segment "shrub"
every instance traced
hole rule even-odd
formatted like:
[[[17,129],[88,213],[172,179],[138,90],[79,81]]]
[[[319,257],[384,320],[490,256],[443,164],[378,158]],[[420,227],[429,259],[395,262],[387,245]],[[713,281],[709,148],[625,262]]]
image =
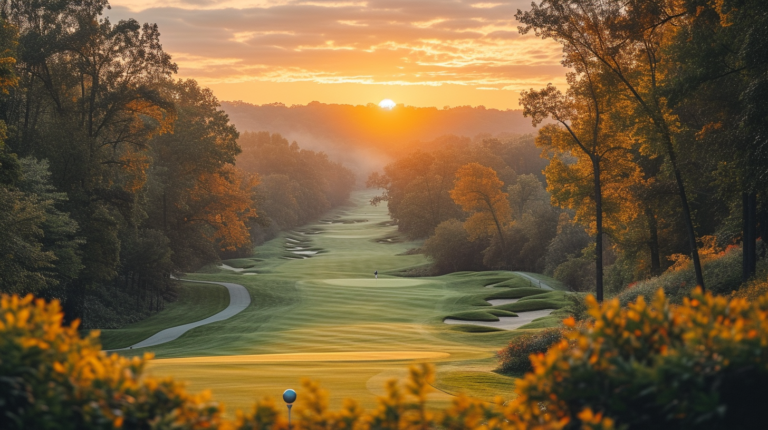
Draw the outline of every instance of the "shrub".
[[[78,335],[76,322],[69,327],[61,326],[62,314],[58,302],[47,303],[40,299],[34,300],[30,294],[24,298],[4,295],[0,299],[0,421],[5,429],[101,429],[121,428],[138,429],[158,428],[193,429],[215,427],[221,423],[221,411],[218,405],[210,401],[206,392],[196,397],[186,393],[181,384],[169,379],[140,379],[147,357],[128,359],[114,354],[108,356],[102,352],[98,340],[98,331],[82,339]]]
[[[531,362],[529,357],[533,354],[545,353],[551,346],[557,343],[563,338],[562,329],[558,328],[544,330],[533,334],[525,334],[517,337],[510,341],[507,347],[497,352],[497,357],[500,363],[497,371],[503,373],[524,373],[532,370]]]
[[[624,309],[616,299],[599,306],[591,296],[586,300],[593,320],[577,327],[572,317],[567,320],[563,338],[545,353],[529,354],[534,371],[515,383],[516,398],[504,406],[502,399],[489,404],[458,395],[446,411],[432,411],[425,406],[434,378],[434,369],[428,364],[412,366],[405,386],[391,379],[375,410],[368,412],[349,399],[340,411],[327,411],[327,394],[311,381],[305,381],[295,413],[294,429],[398,430],[403,429],[594,429],[763,428],[762,406],[768,379],[768,295],[751,299],[718,297],[698,291],[675,307],[660,289],[649,305],[643,297]],[[235,422],[222,419],[222,408],[205,395],[189,395],[178,381],[141,378],[146,358],[129,359],[101,353],[96,333],[79,339],[76,326],[62,327],[59,303],[3,295],[0,301],[0,421],[3,429],[203,429],[286,429],[286,421],[274,402],[262,399],[249,414],[238,411]]]
[[[618,296],[622,304],[626,305],[641,296],[651,296],[660,288],[664,289],[665,294],[671,298],[674,303],[680,303],[691,291],[696,285],[692,264],[688,263],[677,270],[669,270],[658,277],[638,282],[621,292]],[[704,277],[707,289],[716,294],[728,294],[732,291],[737,289],[741,284],[742,255],[741,248],[731,248],[717,255],[711,256],[702,263]]]
[[[751,301],[756,300],[768,293],[768,270],[764,266],[762,269],[754,279],[750,281],[739,290],[732,292],[731,297],[734,298],[743,298]]]
[[[424,253],[434,261],[434,270],[439,274],[468,270],[483,270],[482,251],[488,246],[482,240],[470,241],[468,233],[461,222],[455,219],[451,219],[438,225],[433,236],[426,240],[423,247]]]
[[[562,282],[566,285],[573,291],[583,292],[594,291],[596,283],[595,278],[595,266],[594,259],[586,256],[580,257],[570,257],[555,269],[553,277],[557,280]]]
[[[532,356],[534,371],[516,384],[517,397],[510,406],[508,418],[524,426],[540,423],[543,428],[578,428],[590,419],[626,428],[760,428],[764,423],[763,405],[768,373],[768,294],[750,302],[744,299],[727,299],[697,290],[679,306],[671,305],[661,289],[649,305],[642,297],[625,309],[616,298],[599,306],[593,297],[589,298],[590,313],[595,321],[577,329],[573,319],[566,320],[569,330],[566,337],[546,353]]]
[[[583,293],[572,293],[570,294],[566,294],[565,297],[569,304],[565,308],[572,317],[577,321],[585,321],[591,318],[589,315],[589,307],[587,304],[587,299],[588,295]]]

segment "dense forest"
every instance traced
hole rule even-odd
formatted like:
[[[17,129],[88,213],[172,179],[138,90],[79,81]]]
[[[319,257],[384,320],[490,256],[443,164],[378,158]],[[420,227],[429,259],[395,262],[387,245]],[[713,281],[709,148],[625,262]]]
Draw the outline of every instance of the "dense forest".
[[[709,286],[702,267],[713,258],[735,252],[741,253],[741,280],[750,279],[766,249],[762,239],[768,236],[768,112],[765,101],[768,90],[768,40],[765,6],[759,1],[697,2],[632,2],[625,8],[617,2],[552,0],[517,14],[523,32],[554,40],[563,46],[563,63],[568,69],[568,89],[545,88],[523,92],[520,102],[533,125],[542,125],[534,140],[547,164],[544,170],[546,190],[533,171],[514,167],[506,156],[518,142],[486,140],[479,144],[443,148],[402,156],[369,179],[369,185],[383,188],[385,192],[371,203],[386,202],[401,231],[414,238],[427,238],[423,251],[435,259],[437,272],[494,267],[536,271],[544,270],[578,290],[592,290],[602,299],[604,284],[614,293],[634,282],[662,274],[666,270],[691,270],[694,285]]]
[[[2,2],[0,78],[0,252],[0,291],[61,299],[68,318],[82,317],[85,327],[116,327],[160,310],[175,294],[172,276],[216,262],[223,254],[248,254],[267,228],[288,228],[346,200],[354,180],[347,170],[329,161],[324,154],[301,150],[275,136],[264,146],[259,135],[243,135],[242,169],[234,165],[241,150],[238,132],[211,92],[191,80],[172,80],[177,68],[160,44],[158,27],[129,20],[113,23],[100,15],[108,5],[105,0],[76,1]],[[296,204],[312,208],[296,213]],[[286,212],[295,213],[295,219],[283,217]],[[281,170],[270,170],[278,162]]]
[[[352,171],[337,162],[330,160],[325,153],[300,149],[296,141],[290,143],[280,135],[267,132],[244,132],[239,139],[242,151],[237,160],[237,166],[247,172],[257,173],[261,179],[256,189],[259,199],[259,221],[253,228],[253,237],[257,238],[257,243],[273,238],[278,231],[294,228],[317,219],[330,208],[345,203],[355,183],[355,176]]]

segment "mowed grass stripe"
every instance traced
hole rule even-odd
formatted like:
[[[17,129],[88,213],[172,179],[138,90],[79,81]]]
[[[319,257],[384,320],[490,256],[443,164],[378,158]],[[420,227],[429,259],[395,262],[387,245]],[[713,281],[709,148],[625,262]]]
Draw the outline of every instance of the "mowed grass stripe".
[[[158,376],[171,375],[187,380],[192,390],[212,389],[216,398],[231,407],[249,406],[252,401],[266,395],[276,397],[288,387],[299,387],[301,378],[309,377],[319,381],[333,394],[330,407],[339,408],[344,397],[355,397],[368,407],[375,406],[375,394],[383,393],[382,385],[389,376],[406,376],[408,363],[427,360],[465,370],[468,362],[479,376],[493,369],[495,352],[510,340],[510,333],[461,331],[441,323],[445,315],[466,310],[465,297],[492,294],[504,288],[484,288],[491,283],[505,282],[518,278],[514,274],[502,271],[457,274],[431,278],[402,278],[383,276],[374,281],[373,272],[392,273],[428,263],[424,254],[404,255],[407,250],[421,246],[421,242],[376,243],[372,238],[391,237],[398,228],[391,223],[385,206],[371,207],[368,203],[374,192],[366,191],[353,194],[353,206],[327,214],[328,219],[368,219],[364,224],[314,224],[277,238],[255,249],[254,257],[235,260],[232,264],[260,273],[252,277],[210,266],[202,273],[190,275],[195,279],[238,283],[248,288],[254,300],[252,306],[231,319],[193,330],[172,343],[152,348],[158,358],[149,365],[150,372]],[[270,362],[215,361],[224,356],[261,356],[269,354],[380,353],[389,351],[430,353],[429,358],[409,356],[402,360],[357,360],[330,362],[296,361]],[[329,251],[303,260],[281,260],[289,245],[286,236],[301,241],[301,246]],[[466,378],[482,385],[493,379],[470,375]],[[189,362],[169,361],[165,358],[203,357]],[[444,385],[456,391],[454,382]],[[299,233],[318,230],[320,234]]]

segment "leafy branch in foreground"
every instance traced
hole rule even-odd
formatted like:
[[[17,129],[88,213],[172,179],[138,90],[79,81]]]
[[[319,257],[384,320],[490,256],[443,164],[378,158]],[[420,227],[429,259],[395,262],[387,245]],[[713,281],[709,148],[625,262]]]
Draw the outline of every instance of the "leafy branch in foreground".
[[[661,428],[756,428],[763,418],[761,406],[768,375],[768,293],[751,300],[713,296],[698,289],[679,306],[671,305],[661,290],[649,303],[642,297],[624,309],[616,299],[600,305],[591,295],[587,302],[594,321],[577,326],[573,319],[566,320],[565,338],[544,353],[531,355],[533,370],[518,381],[514,389],[517,398],[509,402],[486,403],[458,395],[445,411],[434,411],[426,405],[436,375],[430,364],[413,365],[406,385],[391,379],[375,410],[368,412],[349,399],[340,411],[328,411],[328,394],[312,381],[304,381],[294,429],[606,429]],[[286,421],[271,400],[260,400],[250,414],[238,411],[236,421],[223,419],[223,406],[212,401],[207,393],[192,396],[176,380],[141,377],[149,356],[129,359],[101,352],[97,331],[81,339],[77,332],[78,325],[63,327],[59,303],[4,295],[0,301],[0,417],[7,428],[148,429],[285,429]]]

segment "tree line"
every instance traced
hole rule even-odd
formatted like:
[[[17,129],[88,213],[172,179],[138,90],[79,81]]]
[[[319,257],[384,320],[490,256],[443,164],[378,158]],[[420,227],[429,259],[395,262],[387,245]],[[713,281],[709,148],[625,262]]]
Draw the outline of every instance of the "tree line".
[[[290,142],[278,133],[260,132],[244,132],[238,140],[243,152],[237,158],[237,166],[247,172],[257,173],[261,179],[256,189],[259,196],[259,222],[253,227],[253,236],[258,238],[258,242],[273,238],[278,231],[294,228],[317,219],[330,208],[347,202],[356,180],[354,173],[340,163],[330,160],[326,153],[301,149],[296,141]]]
[[[768,234],[768,206],[765,200],[768,169],[768,111],[764,103],[768,81],[768,10],[761,1],[654,0],[646,1],[584,0],[545,0],[517,14],[521,32],[555,40],[563,46],[563,64],[568,67],[567,88],[548,87],[521,93],[521,104],[535,126],[548,121],[534,138],[545,159],[546,196],[560,214],[535,214],[536,225],[546,229],[533,243],[546,247],[544,269],[585,288],[595,288],[601,300],[605,283],[618,289],[636,280],[661,274],[666,268],[690,265],[698,285],[707,286],[701,259],[740,244],[743,251],[743,280],[754,276],[758,257],[766,253],[762,239]],[[369,182],[386,190],[382,196],[404,232],[428,239],[423,249],[441,264],[450,244],[464,244],[463,266],[481,249],[486,267],[531,268],[514,248],[527,241],[513,232],[526,224],[515,216],[519,189],[507,166],[468,155],[477,149],[465,149],[456,164],[464,167],[447,169],[439,187],[435,187],[436,170],[409,168],[420,155],[405,156],[386,168],[384,175]],[[432,207],[426,206],[439,188],[444,208],[439,222]],[[425,224],[421,229],[412,229],[409,214],[419,213]],[[482,205],[467,198],[470,194],[487,199]]]
[[[261,184],[255,170],[236,168],[240,135],[211,92],[191,80],[173,80],[177,67],[160,45],[158,27],[130,19],[114,23],[102,16],[107,0],[47,0],[34,2],[7,1],[0,3],[0,199],[0,292],[29,293],[62,300],[68,318],[83,317],[86,326],[111,327],[129,322],[162,308],[176,294],[171,275],[192,271],[232,253],[249,253],[260,225],[269,224],[261,209],[278,206],[267,191],[272,178]],[[301,202],[326,207],[346,198],[343,191],[329,203],[311,201],[320,190],[302,190],[308,198]],[[278,162],[291,163],[291,157],[322,158],[322,154],[289,154]]]
[[[398,156],[408,151],[418,142],[426,142],[443,135],[475,136],[480,133],[489,133],[493,134],[508,133],[522,134],[534,131],[520,110],[508,110],[488,109],[482,106],[473,107],[467,106],[437,108],[433,107],[418,107],[399,105],[391,110],[386,110],[373,103],[366,105],[347,105],[312,102],[306,105],[287,106],[281,103],[254,105],[243,102],[225,102],[221,105],[239,129],[247,130],[267,130],[280,133],[284,136],[312,136],[315,140],[339,151],[342,156],[344,152],[365,150],[366,156],[370,151],[388,156]]]

